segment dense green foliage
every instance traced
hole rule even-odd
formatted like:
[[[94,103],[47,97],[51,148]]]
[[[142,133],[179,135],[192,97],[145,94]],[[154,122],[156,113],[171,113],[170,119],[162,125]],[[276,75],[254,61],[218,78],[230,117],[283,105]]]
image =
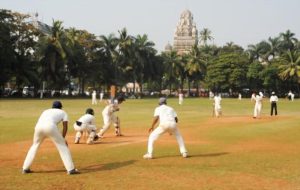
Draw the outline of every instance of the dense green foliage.
[[[221,47],[208,44],[213,38],[210,30],[206,28],[199,33],[199,45],[195,45],[188,54],[179,54],[175,51],[158,53],[153,42],[149,40],[146,34],[134,36],[129,35],[126,28],[121,29],[116,37],[115,34],[96,36],[87,31],[74,28],[64,29],[63,22],[53,20],[51,31],[47,33],[39,31],[30,20],[30,16],[5,10],[0,10],[0,88],[2,93],[8,83],[15,88],[21,88],[25,86],[34,86],[36,90],[41,88],[44,83],[47,89],[66,90],[70,92],[76,90],[82,95],[88,87],[105,90],[114,85],[121,87],[129,82],[136,83],[150,91],[160,91],[165,88],[173,91],[184,89],[199,88],[222,92],[229,92],[231,96],[244,89],[269,91],[275,90],[282,94],[290,90],[299,93],[300,61],[300,44],[294,33],[288,30],[276,37],[251,45],[245,50],[240,46],[230,42]]]

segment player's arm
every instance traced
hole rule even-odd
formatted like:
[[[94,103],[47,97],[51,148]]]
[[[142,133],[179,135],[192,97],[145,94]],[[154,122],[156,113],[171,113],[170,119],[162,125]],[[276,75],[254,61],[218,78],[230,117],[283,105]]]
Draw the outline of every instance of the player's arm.
[[[68,121],[63,121],[63,128],[62,135],[64,139],[67,133],[68,127]]]
[[[158,121],[159,120],[159,116],[155,116],[153,119],[152,123],[151,128],[149,128],[148,132],[151,133],[149,132],[153,131],[154,127]]]
[[[120,110],[118,104],[112,104],[112,112],[116,112]]]
[[[63,121],[63,126],[62,135],[64,139],[67,133],[68,127],[68,121]],[[68,147],[68,144],[66,140],[65,141],[65,142]]]

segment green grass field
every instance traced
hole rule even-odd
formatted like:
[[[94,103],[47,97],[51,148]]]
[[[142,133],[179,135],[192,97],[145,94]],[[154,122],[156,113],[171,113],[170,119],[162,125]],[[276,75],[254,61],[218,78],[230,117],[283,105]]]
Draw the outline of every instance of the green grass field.
[[[254,104],[248,98],[240,101],[236,99],[223,99],[222,104],[223,117],[219,118],[212,118],[212,101],[204,98],[185,99],[183,105],[178,105],[178,99],[169,99],[167,104],[175,108],[179,117],[179,128],[185,141],[190,157],[186,159],[181,157],[174,137],[167,134],[163,135],[155,144],[154,155],[155,159],[143,161],[142,157],[146,151],[148,135],[147,131],[151,124],[154,109],[157,105],[157,99],[127,100],[122,104],[119,114],[124,137],[115,137],[112,126],[105,135],[105,138],[93,145],[86,145],[82,140],[80,145],[73,144],[74,131],[72,126],[76,119],[84,113],[86,108],[90,107],[95,110],[97,128],[102,127],[102,118],[101,114],[104,104],[92,105],[90,99],[62,99],[63,108],[69,115],[69,129],[67,137],[74,162],[77,168],[81,171],[81,175],[67,176],[57,150],[51,141],[47,140],[42,144],[31,168],[35,173],[25,175],[21,175],[21,168],[27,152],[32,142],[34,126],[41,112],[51,106],[53,100],[0,100],[0,116],[1,122],[0,145],[1,149],[0,158],[0,190],[29,189],[37,190],[64,189],[136,189],[140,190],[183,189],[218,190],[300,190],[300,100],[292,102],[280,98],[278,105],[279,116],[273,117],[269,116],[270,106],[268,99],[264,100],[262,119],[253,119],[252,116]]]

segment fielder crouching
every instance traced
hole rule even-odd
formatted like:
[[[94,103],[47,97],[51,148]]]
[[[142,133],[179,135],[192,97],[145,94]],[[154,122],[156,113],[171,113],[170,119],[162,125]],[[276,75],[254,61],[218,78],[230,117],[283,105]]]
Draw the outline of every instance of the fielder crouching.
[[[81,136],[82,136],[83,132],[87,132],[88,135],[87,144],[93,144],[95,140],[97,140],[96,130],[97,130],[95,123],[94,110],[90,108],[89,107],[86,111],[86,113],[82,116],[75,122],[73,126],[76,132],[75,140],[75,144],[79,144]]]
[[[67,133],[68,127],[68,116],[66,112],[62,108],[62,103],[59,101],[54,101],[51,109],[44,110],[39,118],[35,128],[34,134],[33,143],[28,152],[23,165],[22,172],[23,174],[32,173],[30,167],[32,164],[38,150],[45,138],[49,138],[53,141],[57,148],[64,165],[69,175],[78,174],[79,172],[74,166],[69,148],[65,137]],[[62,134],[60,134],[57,125],[62,121],[63,127]]]

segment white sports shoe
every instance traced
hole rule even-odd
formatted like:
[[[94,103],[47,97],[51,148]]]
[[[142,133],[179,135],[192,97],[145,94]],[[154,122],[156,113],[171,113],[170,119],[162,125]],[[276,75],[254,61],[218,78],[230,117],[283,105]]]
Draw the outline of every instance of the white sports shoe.
[[[92,141],[87,141],[88,146],[89,145],[94,144],[94,142]]]
[[[78,144],[79,144],[80,139],[81,138],[77,137],[75,138],[75,142],[73,143]]]
[[[182,153],[182,157],[185,158],[189,157],[188,156],[187,152],[183,152],[185,153]]]
[[[148,153],[147,153],[142,157],[145,159],[152,159],[152,155]]]

